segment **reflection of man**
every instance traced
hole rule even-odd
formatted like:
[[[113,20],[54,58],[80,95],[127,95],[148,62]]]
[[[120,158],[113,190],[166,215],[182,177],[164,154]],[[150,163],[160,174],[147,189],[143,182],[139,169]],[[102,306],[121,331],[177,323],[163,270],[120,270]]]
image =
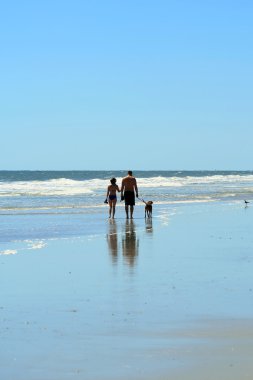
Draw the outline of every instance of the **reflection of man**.
[[[110,254],[111,254],[113,264],[115,264],[117,262],[118,254],[118,240],[117,229],[117,225],[115,220],[110,220],[109,226],[108,229],[107,240]]]
[[[133,266],[135,263],[135,259],[138,254],[139,242],[136,235],[135,226],[134,222],[132,220],[130,221],[126,221],[125,228],[125,235],[123,232],[122,237],[122,252],[126,262],[128,265]]]
[[[129,206],[130,208],[130,216],[131,220],[133,218],[133,214],[135,203],[135,193],[137,198],[138,198],[138,192],[137,183],[135,177],[133,177],[132,171],[128,171],[128,175],[122,179],[121,189],[122,195],[122,201],[124,198],[125,202],[125,208],[127,220],[129,217]]]

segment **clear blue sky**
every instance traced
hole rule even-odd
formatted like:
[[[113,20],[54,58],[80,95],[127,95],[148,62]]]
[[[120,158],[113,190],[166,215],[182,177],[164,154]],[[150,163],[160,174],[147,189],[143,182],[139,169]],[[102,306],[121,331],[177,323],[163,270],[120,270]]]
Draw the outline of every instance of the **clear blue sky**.
[[[252,105],[253,77],[252,23],[253,1],[178,0],[134,1],[36,0],[14,0],[2,2],[0,9],[0,114],[1,136],[0,169],[221,169],[253,169],[253,109]]]

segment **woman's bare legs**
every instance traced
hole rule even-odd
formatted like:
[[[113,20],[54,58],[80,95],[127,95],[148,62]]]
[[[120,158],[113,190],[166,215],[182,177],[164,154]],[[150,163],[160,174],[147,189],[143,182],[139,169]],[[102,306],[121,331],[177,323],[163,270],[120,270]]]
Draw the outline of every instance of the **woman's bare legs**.
[[[110,219],[112,215],[112,219],[114,219],[116,208],[116,204],[117,200],[116,199],[114,200],[110,200],[109,203],[109,217]]]

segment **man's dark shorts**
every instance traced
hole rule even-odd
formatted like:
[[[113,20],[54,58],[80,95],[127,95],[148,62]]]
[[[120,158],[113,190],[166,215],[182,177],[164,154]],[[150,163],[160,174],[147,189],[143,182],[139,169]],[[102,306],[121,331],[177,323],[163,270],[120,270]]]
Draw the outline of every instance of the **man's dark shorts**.
[[[130,206],[134,206],[135,204],[135,193],[132,191],[125,191],[124,194],[125,205]]]

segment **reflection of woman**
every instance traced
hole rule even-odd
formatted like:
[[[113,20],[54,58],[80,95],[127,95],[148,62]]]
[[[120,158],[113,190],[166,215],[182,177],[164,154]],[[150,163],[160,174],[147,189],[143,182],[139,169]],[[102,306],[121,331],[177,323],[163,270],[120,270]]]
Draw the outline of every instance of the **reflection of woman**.
[[[115,211],[117,200],[117,191],[120,192],[118,185],[116,185],[116,178],[112,178],[110,181],[111,183],[112,184],[108,186],[106,198],[106,204],[108,201],[109,205],[109,217],[110,219],[112,215],[113,220],[115,215]]]
[[[123,256],[124,256],[127,263],[132,267],[135,263],[135,259],[138,254],[139,240],[137,239],[134,222],[130,219],[131,220],[126,220],[125,229],[125,234],[122,235],[122,250]]]
[[[117,262],[118,250],[118,240],[117,229],[117,225],[115,220],[111,220],[109,224],[108,231],[107,239],[108,243],[109,251],[112,257],[113,264]]]

